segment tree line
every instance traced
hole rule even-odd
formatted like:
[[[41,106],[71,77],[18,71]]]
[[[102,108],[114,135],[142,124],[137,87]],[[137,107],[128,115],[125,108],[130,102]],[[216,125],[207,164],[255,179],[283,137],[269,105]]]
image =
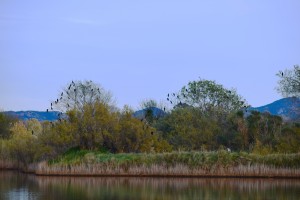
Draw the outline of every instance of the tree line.
[[[111,93],[91,81],[73,81],[67,85],[55,100],[50,103],[48,110],[61,110],[59,120],[52,122],[46,121],[40,122],[35,119],[20,121],[10,116],[0,113],[0,159],[15,159],[25,163],[30,163],[36,161],[51,159],[74,147],[87,150],[92,150],[115,153],[146,152],[195,151],[211,151],[225,149],[232,151],[241,151],[265,154],[277,152],[284,153],[300,152],[300,124],[293,122],[284,122],[281,117],[255,111],[248,110],[249,106],[246,101],[233,89],[227,89],[214,81],[201,79],[190,82],[179,91],[167,94],[166,99],[173,109],[160,108],[166,111],[165,115],[156,116],[152,111],[153,106],[158,106],[154,100],[145,101],[142,106],[146,112],[142,118],[133,117],[133,111],[128,105],[119,110],[115,105]],[[296,66],[291,70],[286,70],[277,74],[279,78],[278,91],[285,94],[299,94],[298,88],[300,67]]]

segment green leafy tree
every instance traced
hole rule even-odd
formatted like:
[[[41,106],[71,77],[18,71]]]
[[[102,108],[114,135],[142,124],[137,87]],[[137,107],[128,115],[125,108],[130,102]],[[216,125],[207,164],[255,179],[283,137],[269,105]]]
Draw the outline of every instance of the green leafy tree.
[[[9,138],[10,136],[10,132],[11,132],[10,130],[15,122],[17,121],[17,118],[14,117],[6,114],[2,112],[0,112],[0,138]]]
[[[171,150],[171,146],[164,140],[160,138],[155,129],[149,125],[133,117],[133,111],[125,106],[119,118],[119,128],[117,136],[115,139],[116,143],[117,151],[120,152],[137,152],[135,153],[142,152],[167,152]]]
[[[193,81],[189,82],[187,86],[184,86],[178,94],[172,93],[173,94],[168,94],[168,98],[170,102],[175,105],[185,105],[194,107],[199,108],[204,112],[219,111],[228,113],[233,111],[237,111],[243,107],[243,106],[247,106],[246,102],[234,89],[230,90],[223,87],[222,85],[218,84],[214,81],[201,79],[198,81]]]
[[[96,149],[100,147],[112,148],[112,135],[114,134],[117,127],[117,120],[118,120],[116,112],[111,112],[109,106],[102,102],[96,102],[93,104],[87,104],[83,106],[82,110],[72,110],[67,113],[72,131],[74,134],[78,144],[83,149]]]
[[[32,134],[30,130],[29,132],[25,125],[22,121],[20,121],[15,123],[11,129],[12,134],[12,138],[9,141],[9,147],[12,157],[20,162],[21,164],[26,165],[32,162],[34,159],[36,151],[36,139]]]
[[[216,135],[220,130],[217,122],[203,115],[201,110],[197,108],[179,108],[172,110],[172,112],[157,123],[157,128],[164,139],[166,139],[175,149],[188,150],[212,150],[217,149],[217,144]]]

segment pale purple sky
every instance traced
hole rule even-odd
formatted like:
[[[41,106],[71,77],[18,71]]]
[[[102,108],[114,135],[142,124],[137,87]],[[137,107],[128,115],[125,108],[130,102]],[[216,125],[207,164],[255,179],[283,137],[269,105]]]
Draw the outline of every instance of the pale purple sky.
[[[189,82],[200,78],[214,80],[228,88],[234,88],[253,106],[261,106],[281,98],[274,89],[278,80],[275,74],[281,69],[292,68],[294,64],[300,64],[300,0],[182,0],[141,0],[111,1],[89,0],[85,1],[65,0],[37,1],[29,0],[0,0],[0,110],[44,110],[49,107],[49,102],[57,97],[62,87],[72,80],[93,80],[112,92],[119,107],[128,104],[136,108],[143,99],[152,98],[158,101],[165,99],[167,93],[176,92]]]

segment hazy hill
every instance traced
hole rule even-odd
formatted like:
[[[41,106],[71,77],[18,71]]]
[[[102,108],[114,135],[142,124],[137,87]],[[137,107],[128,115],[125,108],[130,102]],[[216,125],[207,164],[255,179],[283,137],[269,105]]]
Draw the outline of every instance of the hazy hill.
[[[277,115],[281,116],[284,120],[295,120],[300,119],[300,98],[290,97],[289,98],[285,98],[281,99],[269,104],[262,106],[254,108],[250,108],[249,110],[256,110],[260,112],[268,112],[273,115]]]
[[[139,119],[141,119],[145,118],[146,112],[147,114],[148,109],[150,109],[151,113],[152,111],[153,117],[163,117],[166,113],[162,110],[158,108],[154,107],[149,107],[151,108],[147,108],[134,112],[133,116]]]
[[[34,118],[40,121],[46,121],[44,120],[53,121],[58,119],[58,113],[60,112],[54,111],[50,112],[32,111],[6,111],[8,112],[3,112],[5,113],[13,116],[16,117],[21,120],[26,120]]]

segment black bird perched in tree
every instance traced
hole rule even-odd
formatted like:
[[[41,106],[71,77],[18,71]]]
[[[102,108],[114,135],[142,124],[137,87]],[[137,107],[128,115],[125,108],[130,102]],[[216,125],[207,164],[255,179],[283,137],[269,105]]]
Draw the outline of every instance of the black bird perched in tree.
[[[57,104],[59,100],[60,99],[57,99]]]
[[[173,93],[173,96],[175,96],[175,93]]]
[[[76,89],[74,89],[74,92],[76,92]]]
[[[165,111],[166,109],[164,106],[163,110]]]
[[[282,78],[283,76],[283,72],[281,72]]]
[[[185,93],[184,95],[183,93],[184,99],[186,97]]]
[[[184,89],[186,90],[187,93],[188,91],[188,89]]]
[[[48,109],[45,111],[48,112]]]
[[[167,98],[167,101],[169,101],[169,98]]]
[[[167,96],[169,97],[169,92]]]
[[[68,105],[67,103],[67,107],[70,107],[69,103]]]
[[[172,104],[172,101],[169,102]]]

